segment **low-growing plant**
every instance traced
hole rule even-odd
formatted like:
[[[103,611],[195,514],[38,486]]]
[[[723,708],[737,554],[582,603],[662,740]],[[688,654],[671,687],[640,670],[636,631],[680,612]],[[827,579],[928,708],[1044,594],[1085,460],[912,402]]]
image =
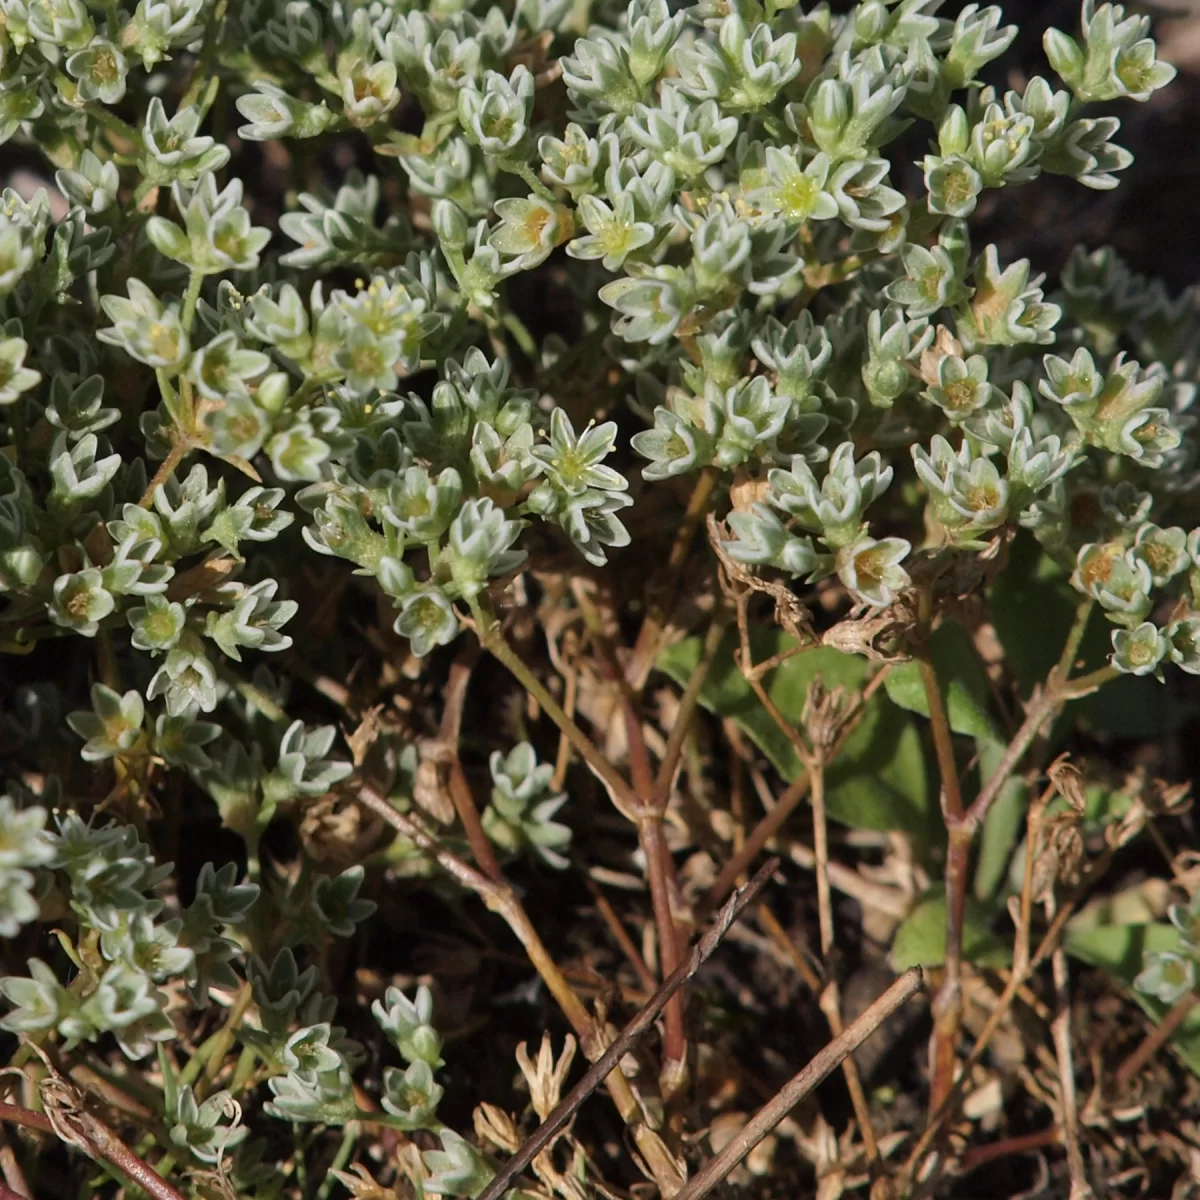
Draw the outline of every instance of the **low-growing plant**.
[[[1066,952],[1117,971],[1102,939],[1066,918],[1123,847],[1181,804],[1182,792],[1093,763],[1045,765],[1072,721],[1103,732],[1114,704],[1150,712],[1166,673],[1200,674],[1200,544],[1194,404],[1200,337],[1195,291],[1173,296],[1106,249],[1075,248],[1056,282],[979,236],[976,211],[1049,174],[1104,192],[1130,163],[1119,116],[1172,80],[1141,13],[1084,0],[1078,29],[1045,34],[1047,70],[1007,89],[995,83],[1017,31],[995,6],[868,0],[836,14],[827,3],[402,0],[0,0],[0,138],[41,155],[47,186],[4,192],[0,218],[0,573],[7,795],[0,799],[1,1028],[14,1037],[0,1119],[58,1133],[80,1186],[237,1197],[479,1195],[525,1140],[520,1121],[478,1094],[473,1134],[441,1122],[442,1068],[455,1059],[426,984],[347,989],[345,949],[398,888],[481,900],[510,926],[573,1034],[563,1057],[518,1055],[539,1119],[558,1102],[576,1042],[595,1061],[613,1033],[547,944],[510,871],[601,875],[588,838],[611,800],[624,870],[644,876],[650,915],[641,952],[612,918],[641,987],[653,990],[805,796],[812,802],[819,970],[774,926],[838,1038],[843,1030],[828,821],[900,837],[915,867],[894,894],[892,965],[934,971],[927,1126],[886,1162],[855,1060],[842,1055],[866,1172],[904,1192],[950,1166],[944,1132],[992,1034],[962,1028],[969,964],[1009,967],[996,1022],[1051,957],[1056,1010],[1069,1025]],[[605,1083],[637,1155],[610,1171],[691,1198],[716,1183],[694,1148],[700,1019],[678,990],[665,1005],[657,1078],[623,1060]],[[1176,1033],[1195,1002],[1196,900],[1170,910],[1178,937],[1125,960],[1126,978]],[[534,1159],[525,1194],[612,1195],[594,1149],[571,1132]],[[704,711],[742,770],[775,772],[787,787],[762,822],[728,809]],[[1085,1185],[1069,1034],[1054,1041],[1072,1189]],[[491,727],[472,724],[466,688],[486,668],[521,701]],[[0,1143],[9,1193],[37,1177],[38,1151]],[[225,852],[180,841],[209,812],[240,839]],[[490,768],[477,800],[473,755]]]

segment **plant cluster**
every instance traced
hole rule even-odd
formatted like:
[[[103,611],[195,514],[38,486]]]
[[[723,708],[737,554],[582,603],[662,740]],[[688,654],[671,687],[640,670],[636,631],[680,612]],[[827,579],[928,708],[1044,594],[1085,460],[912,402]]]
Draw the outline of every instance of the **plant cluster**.
[[[51,730],[104,781],[99,814],[84,814],[79,785],[38,770],[0,797],[0,936],[43,948],[0,982],[3,1029],[62,1057],[97,1049],[110,1034],[128,1060],[157,1059],[158,1172],[216,1170],[240,1196],[277,1196],[285,1178],[241,1106],[261,1086],[254,1119],[345,1129],[343,1169],[365,1122],[426,1138],[404,1168],[415,1195],[476,1196],[493,1176],[496,1156],[439,1120],[441,1049],[429,990],[388,989],[371,1012],[406,1066],[382,1069],[378,1112],[363,1107],[369,1052],[340,1024],[328,956],[376,911],[363,861],[329,869],[310,826],[293,870],[266,863],[260,843],[276,820],[363,832],[337,815],[371,788],[401,836],[383,851],[367,838],[350,856],[395,872],[436,862],[522,931],[529,924],[496,859],[568,868],[567,751],[581,755],[637,830],[667,974],[674,943],[663,820],[682,749],[671,729],[658,783],[628,712],[631,787],[507,641],[503,616],[555,571],[602,581],[661,553],[674,586],[706,516],[714,550],[748,650],[747,595],[770,592],[793,637],[868,664],[927,654],[929,639],[998,577],[1018,537],[1075,593],[1084,629],[1094,609],[1111,624],[1103,660],[1063,702],[1125,675],[1200,674],[1200,467],[1195,429],[1200,330],[1195,291],[1173,297],[1106,250],[1075,248],[1057,284],[977,238],[971,218],[988,194],[1057,174],[1095,191],[1115,188],[1132,155],[1119,144],[1121,105],[1146,101],[1172,78],[1140,13],[1084,0],[1078,30],[1045,35],[1046,72],[1011,90],[990,83],[1018,31],[990,4],[939,16],[942,0],[862,0],[846,14],[789,0],[515,0],[110,0],[0,0],[0,140],[41,150],[54,186],[0,198],[0,652],[24,670],[4,718],[22,754]],[[439,648],[474,638],[504,664],[564,735],[558,763],[539,762],[532,739],[489,740],[491,797],[477,815],[454,750],[426,795],[412,729],[380,728],[373,708],[351,737],[288,688],[294,664],[307,659],[314,577],[385,611],[410,680],[436,669]],[[188,797],[215,808],[245,855],[181,882],[151,846],[156,817]],[[586,615],[606,679],[624,672],[639,691],[671,631],[652,597],[631,666],[610,645],[624,612]],[[1137,987],[1169,1004],[1195,989],[1195,906],[1173,913],[1187,948],[1149,958]],[[654,1110],[609,1083],[652,1179],[669,1191]],[[532,939],[518,934],[591,1058],[587,1028]],[[219,1002],[229,1019],[183,1060],[169,1042]],[[86,659],[90,704],[49,665],[66,645]],[[283,161],[285,210],[275,221],[257,174]],[[995,749],[993,719],[962,723],[951,688],[950,725]],[[553,332],[530,295],[559,297],[572,337]],[[897,672],[888,703],[940,719],[935,695],[906,701]],[[340,145],[361,166],[332,180],[320,156]],[[571,1200],[583,1185],[543,1163],[538,1179]],[[938,741],[944,798],[959,794]],[[664,539],[654,517],[687,505]],[[668,1009],[667,1059],[683,1043]],[[819,594],[836,624],[800,606]]]

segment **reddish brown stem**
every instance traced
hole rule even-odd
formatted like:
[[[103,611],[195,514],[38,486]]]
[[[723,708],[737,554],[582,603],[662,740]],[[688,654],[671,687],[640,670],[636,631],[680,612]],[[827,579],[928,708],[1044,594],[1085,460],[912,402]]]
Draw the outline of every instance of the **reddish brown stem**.
[[[1180,999],[1166,1014],[1163,1019],[1143,1040],[1118,1069],[1115,1078],[1118,1091],[1124,1090],[1134,1078],[1179,1028],[1200,1001],[1200,994],[1193,990]]]
[[[105,1160],[140,1187],[155,1200],[184,1200],[183,1195],[128,1148],[99,1120],[87,1113],[77,1112],[63,1115],[63,1122],[69,1126],[70,1139],[64,1138],[46,1114],[5,1103],[0,1103],[0,1122],[10,1123],[52,1134],[77,1145],[92,1157]]]
[[[1025,1135],[1010,1138],[973,1149],[964,1155],[962,1165],[964,1172],[968,1172],[986,1164],[1012,1155],[1027,1153],[1059,1144],[1062,1135],[1056,1126],[1048,1129]]]
[[[780,797],[774,808],[759,821],[738,850],[721,870],[713,884],[698,905],[697,912],[700,917],[712,911],[728,894],[753,861],[762,851],[770,839],[775,836],[808,793],[809,783],[807,772],[801,772]]]
[[[464,828],[473,857],[482,871],[494,881],[502,882],[504,878],[487,835],[483,828],[472,792],[456,752],[449,765],[449,792],[458,817]]]
[[[629,935],[612,905],[595,881],[590,876],[585,874],[585,879],[596,903],[598,910],[633,969],[642,987],[648,992],[653,992],[658,984]]]
[[[639,718],[630,695],[623,695],[623,708],[629,747],[632,784],[638,798],[637,825],[639,841],[645,860],[659,945],[660,975],[664,979],[676,969],[680,955],[679,936],[671,906],[670,883],[674,873],[664,834],[662,808],[659,804]],[[663,1061],[662,1068],[667,1092],[676,1092],[686,1073],[686,1035],[683,1018],[683,994],[681,989],[671,997],[664,1012]]]
[[[656,801],[665,808],[670,796],[672,786],[695,710],[715,654],[729,622],[728,612],[715,616],[706,636],[700,660],[689,678],[678,708],[655,783]]]
[[[922,640],[913,648],[929,713],[931,730],[941,783],[941,807],[947,830],[945,959],[943,980],[933,1003],[934,1028],[930,1046],[930,1115],[937,1114],[953,1083],[955,1054],[962,1009],[961,974],[962,942],[971,833],[966,823],[950,724],[929,646],[932,597],[928,589],[921,594]]]
[[[659,641],[675,603],[674,595],[682,568],[700,522],[708,510],[710,499],[718,478],[715,468],[704,468],[698,477],[671,550],[659,585],[666,596],[665,603],[652,603],[639,633],[629,663],[626,676],[635,693],[640,693],[644,687],[657,653]]]
[[[445,704],[439,728],[438,740],[448,761],[448,788],[453,805],[466,834],[475,862],[485,874],[498,883],[503,883],[503,876],[490,841],[484,831],[474,797],[459,758],[459,741],[467,691],[474,665],[478,658],[478,645],[471,645],[462,651],[452,665],[445,693]]]

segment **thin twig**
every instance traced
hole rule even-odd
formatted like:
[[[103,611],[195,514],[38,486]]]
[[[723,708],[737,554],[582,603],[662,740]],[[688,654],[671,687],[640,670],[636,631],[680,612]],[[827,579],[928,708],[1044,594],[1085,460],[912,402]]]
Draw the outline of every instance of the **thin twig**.
[[[943,980],[932,1005],[934,1026],[930,1047],[930,1116],[938,1111],[953,1082],[955,1054],[962,1011],[961,966],[971,831],[967,829],[951,730],[930,648],[932,593],[927,587],[920,594],[921,636],[913,647],[925,696],[941,784],[941,806],[947,833],[945,884],[946,894],[946,923]]]
[[[742,845],[720,871],[715,881],[698,903],[696,911],[701,918],[721,903],[770,839],[775,836],[808,793],[809,781],[807,770],[802,770],[779,798],[774,808],[764,815]],[[830,761],[839,753],[864,716],[869,700],[886,679],[890,667],[885,665],[869,682],[864,689],[858,707],[842,727],[837,741],[827,757]]]
[[[920,968],[914,966],[900,976],[879,998],[838,1036],[829,1043],[748,1122],[717,1156],[708,1162],[695,1177],[676,1194],[675,1200],[700,1200],[716,1187],[784,1118],[836,1068],[921,989],[923,977]]]
[[[813,996],[820,996],[822,989],[822,981],[803,953],[779,922],[770,908],[766,903],[761,903],[757,906],[756,913],[760,926],[769,939],[776,944],[800,976],[802,980]]]
[[[1200,1002],[1200,994],[1193,990],[1179,1000],[1174,1005],[1120,1066],[1115,1075],[1117,1091],[1123,1091],[1150,1060],[1168,1041]]]
[[[104,1159],[156,1200],[184,1200],[182,1194],[132,1151],[105,1125],[89,1113],[83,1111],[61,1112],[58,1119],[62,1129],[45,1114],[7,1103],[0,1103],[0,1121],[30,1128],[58,1136],[63,1141],[76,1145],[94,1159]]]
[[[1059,1144],[1061,1137],[1061,1132],[1056,1126],[1048,1129],[1010,1138],[974,1148],[965,1154],[962,1161],[962,1171],[966,1173],[986,1164],[1012,1155],[1027,1153]]]
[[[564,786],[567,772],[569,766],[571,745],[565,734],[560,731],[559,743],[551,785],[551,790],[556,793],[561,792]],[[564,713],[574,723],[577,702],[579,673],[578,667],[571,663],[562,673],[565,681],[564,700]]]
[[[717,649],[729,623],[729,613],[720,613],[712,620],[704,642],[699,663],[690,676],[679,703],[655,784],[656,797],[665,808],[695,711]]]
[[[501,916],[522,944],[530,960],[577,1035],[586,1056],[592,1061],[600,1055],[599,1034],[594,1021],[539,937],[527,913],[508,884],[494,881],[439,844],[411,815],[397,811],[373,786],[360,785],[358,800],[425,852],[462,885],[478,894],[487,907]],[[623,1073],[618,1069],[611,1072],[605,1083],[623,1120],[632,1127],[642,1123],[641,1107]]]
[[[467,691],[478,652],[477,646],[470,646],[458,655],[451,667],[445,694],[445,705],[439,727],[438,741],[448,765],[448,789],[452,803],[466,834],[473,858],[485,875],[499,883],[503,883],[503,875],[490,841],[483,827],[476,803],[459,757],[459,747],[462,719]]]
[[[630,786],[590,739],[566,713],[533,672],[509,645],[492,614],[477,603],[473,608],[477,634],[482,645],[508,669],[554,722],[586,764],[608,789],[614,801],[627,817],[637,808],[637,798]]]
[[[677,967],[566,1097],[559,1103],[533,1135],[487,1187],[477,1200],[498,1200],[520,1173],[543,1151],[610,1071],[650,1027],[675,993],[714,952],[732,925],[763,888],[779,865],[777,858],[766,863],[749,884],[735,894],[718,916],[709,930]]]
[[[637,637],[627,671],[627,677],[636,694],[643,690],[656,656],[660,639],[676,602],[675,594],[680,574],[701,519],[709,511],[709,502],[720,474],[714,467],[708,467],[701,472],[697,479],[669,555],[660,584],[667,597],[665,603],[652,603]]]
[[[1078,1110],[1070,1025],[1069,969],[1064,948],[1059,944],[1052,954],[1052,967],[1057,1010],[1051,1027],[1058,1067],[1062,1134],[1066,1148],[1070,1183],[1069,1200],[1092,1200],[1094,1192],[1088,1181],[1080,1144]],[[1055,900],[1052,887],[1045,901],[1046,918],[1051,921],[1055,913]]]
[[[819,1005],[835,1038],[844,1032],[829,873],[827,818],[825,804],[825,773],[824,750],[816,745],[809,767],[814,826],[815,871],[817,884],[820,945],[825,974],[825,987],[818,993]],[[865,1153],[873,1176],[878,1175],[883,1165],[873,1128],[869,1106],[855,1059],[852,1054],[845,1058],[841,1065],[863,1141]]]
[[[701,917],[721,903],[770,839],[775,836],[808,793],[809,779],[806,770],[789,784],[772,810],[766,813],[747,837],[742,845],[722,868],[713,884],[697,904],[697,914]]]
[[[152,506],[156,494],[160,487],[164,485],[192,448],[190,441],[177,433],[166,456],[156,471],[138,502],[140,507],[148,509]]]
[[[598,884],[585,869],[584,877],[596,903],[597,908],[638,978],[641,985],[647,992],[652,993],[658,985],[658,981],[649,969],[618,915]]]

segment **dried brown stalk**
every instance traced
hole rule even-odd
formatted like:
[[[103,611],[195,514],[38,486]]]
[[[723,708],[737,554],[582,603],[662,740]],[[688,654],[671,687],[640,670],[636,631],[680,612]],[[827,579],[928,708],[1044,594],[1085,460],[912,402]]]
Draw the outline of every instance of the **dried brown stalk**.
[[[778,866],[778,859],[765,864],[752,881],[735,895],[717,917],[712,927],[661,985],[647,1003],[597,1060],[568,1096],[561,1101],[529,1140],[493,1180],[480,1196],[478,1200],[498,1200],[521,1172],[543,1151],[605,1077],[650,1027],[675,993],[715,951],[732,925],[763,888]]]
[[[716,1187],[779,1123],[837,1067],[921,989],[923,976],[920,968],[913,967],[904,973],[864,1012],[829,1043],[753,1117],[724,1148],[676,1195],[675,1200],[700,1200]]]
[[[1052,953],[1052,966],[1057,1010],[1051,1027],[1058,1067],[1062,1137],[1066,1147],[1070,1184],[1070,1200],[1092,1200],[1094,1192],[1088,1180],[1080,1144],[1078,1109],[1070,1027],[1069,969],[1064,948],[1059,944]],[[1052,887],[1045,901],[1046,917],[1052,921],[1055,912],[1055,901]]]

